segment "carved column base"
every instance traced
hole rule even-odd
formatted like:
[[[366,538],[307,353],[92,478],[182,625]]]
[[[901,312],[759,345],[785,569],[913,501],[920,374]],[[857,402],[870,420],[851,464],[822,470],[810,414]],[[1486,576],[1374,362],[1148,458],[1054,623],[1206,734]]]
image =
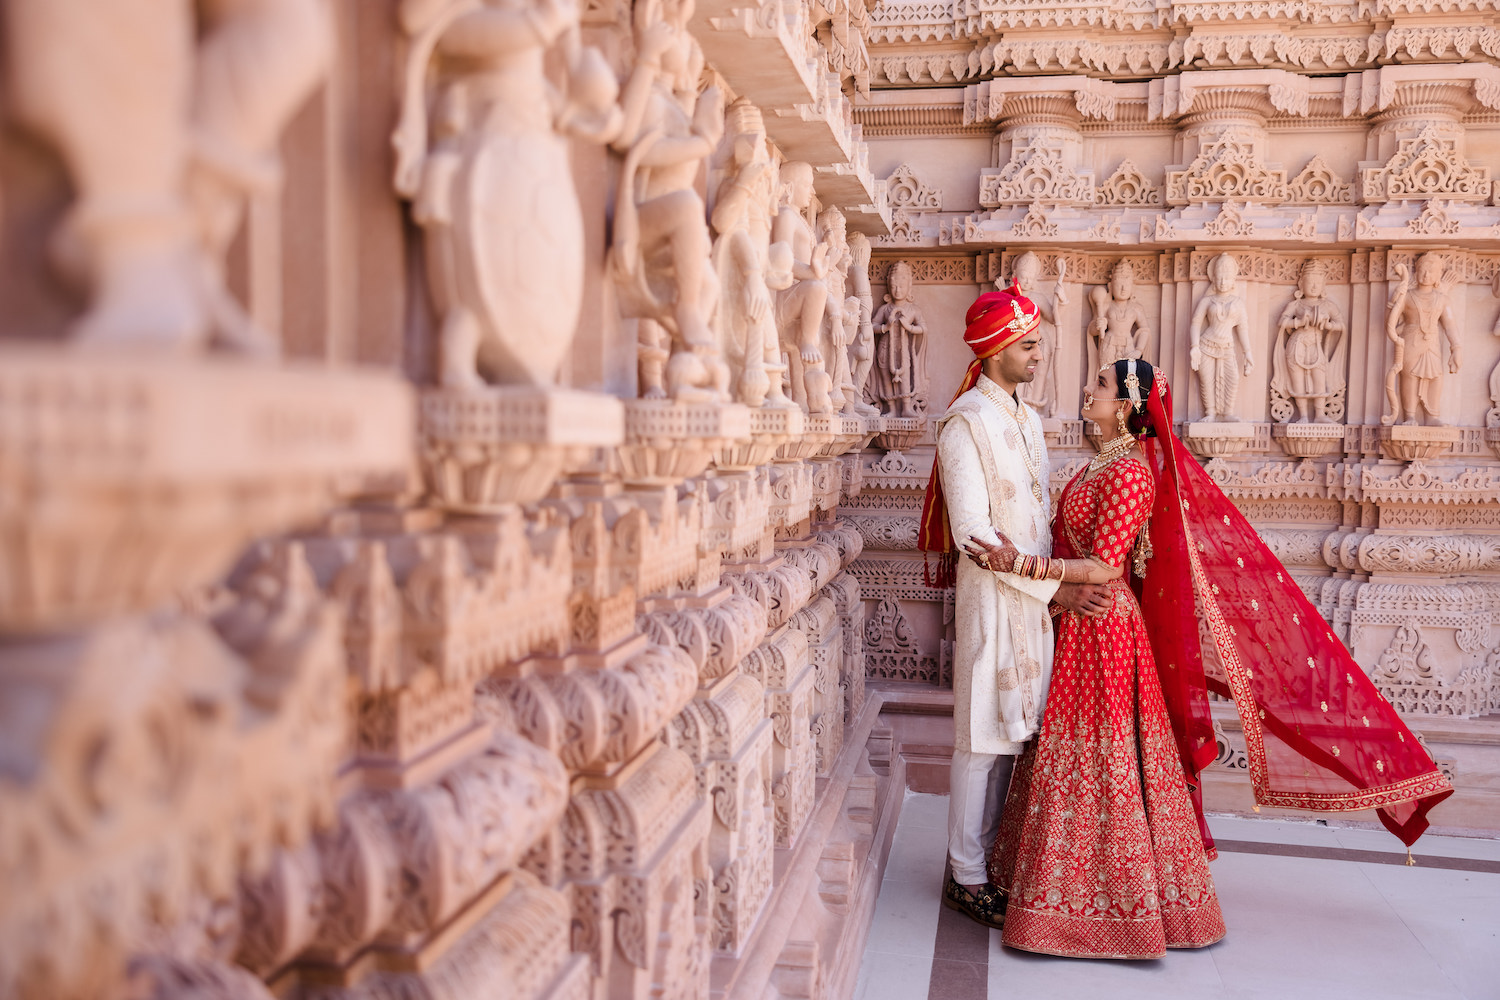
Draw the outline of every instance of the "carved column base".
[[[813,469],[808,462],[778,462],[769,468],[771,488],[770,523],[774,529],[786,529],[806,521],[810,516],[812,508],[813,486]]]
[[[926,433],[927,425],[927,417],[892,417],[888,416],[883,418],[883,429],[876,437],[874,443],[879,447],[889,451],[905,451],[918,444]]]
[[[8,498],[0,511],[0,631],[52,630],[155,607],[175,595],[216,581],[251,540],[289,529],[326,509],[340,484],[372,474],[402,473],[409,461],[411,412],[409,389],[395,377],[236,363],[199,358],[127,357],[10,347],[0,350],[0,494]]]
[[[709,935],[697,919],[696,888],[710,877],[705,850],[711,815],[699,797],[694,766],[686,753],[655,743],[647,747],[623,769],[608,778],[581,778],[560,832],[576,866],[581,861],[591,870],[574,874],[567,889],[573,900],[573,949],[591,954],[598,978],[608,984],[607,995],[625,1000],[646,1000],[654,996],[701,996],[707,993]]]
[[[776,847],[791,848],[811,813],[816,781],[816,757],[811,731],[811,719],[815,712],[815,670],[809,658],[806,634],[795,629],[783,628],[746,657],[742,666],[746,673],[760,681],[765,689],[765,712],[771,719],[774,738],[771,750],[771,785]]]
[[[703,481],[705,500],[701,550],[721,549],[726,563],[759,562],[772,555],[773,532],[770,522],[771,484],[768,471],[759,471],[754,474],[743,472],[716,475]]]
[[[627,484],[648,486],[674,484],[702,474],[724,449],[736,443],[751,441],[750,409],[742,405],[729,403],[685,403],[668,400],[626,400],[624,442],[616,450],[622,476]]]
[[[1206,458],[1219,458],[1231,456],[1241,451],[1253,441],[1256,427],[1250,423],[1206,421],[1184,424],[1184,443],[1193,453]]]
[[[819,449],[816,454],[823,457],[837,457],[846,453],[863,449],[880,430],[881,418],[852,415],[835,414],[832,421],[833,435],[832,440]]]
[[[1285,423],[1272,426],[1272,435],[1280,444],[1284,452],[1290,456],[1301,458],[1311,458],[1336,453],[1342,450],[1344,435],[1344,425],[1332,423]]]
[[[807,416],[799,408],[766,408],[749,410],[750,431],[748,440],[732,443],[720,451],[716,465],[722,471],[747,471],[772,461],[780,448],[804,434]]]
[[[812,493],[811,502],[812,508],[821,511],[831,511],[838,505],[843,478],[842,462],[837,458],[822,457],[808,461],[812,469]]]
[[[699,785],[713,806],[714,821],[709,831],[708,856],[713,871],[710,926],[713,947],[719,954],[736,955],[747,941],[771,888],[774,851],[774,835],[768,791],[773,737],[769,720],[765,717],[764,690],[756,679],[738,672],[699,692],[694,701],[675,719],[669,732],[672,742],[696,761]]]
[[[1461,431],[1457,427],[1397,425],[1380,428],[1380,452],[1388,458],[1406,462],[1430,459],[1442,454],[1461,440]]]
[[[480,390],[430,389],[422,393],[420,430],[422,466],[427,485],[437,505],[452,511],[482,513],[495,512],[513,504],[528,504],[540,500],[569,466],[584,461],[590,449],[618,444],[624,434],[620,402],[612,397],[563,389],[524,387],[493,387]]]

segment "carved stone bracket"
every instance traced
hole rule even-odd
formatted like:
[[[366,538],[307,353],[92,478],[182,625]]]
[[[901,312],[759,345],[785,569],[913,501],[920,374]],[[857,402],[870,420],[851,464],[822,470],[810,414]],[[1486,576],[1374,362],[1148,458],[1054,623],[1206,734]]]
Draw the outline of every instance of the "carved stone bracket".
[[[1294,457],[1305,458],[1317,457],[1339,451],[1343,448],[1344,434],[1343,426],[1339,424],[1306,423],[1278,423],[1272,427],[1272,434],[1287,454]]]
[[[1215,421],[1201,422],[1184,424],[1184,442],[1194,453],[1206,458],[1224,458],[1236,454],[1249,445],[1255,436],[1255,428],[1252,424]]]
[[[757,408],[749,410],[749,434],[747,438],[730,444],[721,450],[715,463],[717,468],[727,471],[745,471],[764,465],[772,460],[782,449],[798,439],[805,433],[809,418],[799,407]]]
[[[676,483],[701,474],[725,448],[735,443],[751,441],[750,409],[740,404],[710,403],[691,404],[665,400],[626,400],[625,405],[625,441],[616,451],[621,472],[628,485],[656,485]]]
[[[438,506],[460,512],[494,512],[509,504],[529,504],[541,499],[570,464],[581,464],[592,448],[616,445],[623,439],[624,425],[620,401],[608,396],[561,389],[508,386],[472,390],[430,389],[422,393],[420,434],[422,467],[429,490]]]
[[[1461,434],[1458,428],[1438,426],[1417,426],[1398,425],[1380,428],[1380,450],[1386,457],[1408,462],[1433,458],[1449,450],[1460,438]]]
[[[0,630],[30,631],[75,626],[104,616],[149,610],[180,592],[215,582],[252,539],[289,529],[326,509],[340,486],[357,487],[365,476],[401,476],[410,460],[411,403],[408,387],[389,376],[237,365],[208,359],[104,357],[6,346],[0,354],[0,488],[10,500],[0,510]]]

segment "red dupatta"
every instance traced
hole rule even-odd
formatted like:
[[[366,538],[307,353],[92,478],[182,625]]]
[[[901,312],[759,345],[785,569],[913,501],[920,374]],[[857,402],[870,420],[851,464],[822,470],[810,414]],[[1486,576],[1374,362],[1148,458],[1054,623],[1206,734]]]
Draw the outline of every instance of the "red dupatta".
[[[1207,693],[1232,697],[1242,722],[1255,801],[1264,805],[1326,812],[1376,809],[1381,822],[1409,848],[1427,828],[1429,809],[1453,793],[1450,783],[1247,520],[1173,434],[1171,394],[1164,377],[1157,372],[1148,400],[1148,413],[1157,437],[1141,442],[1157,483],[1150,532],[1154,552],[1138,590],[1180,756],[1193,787],[1193,799],[1208,848],[1213,846],[1202,818],[1201,773],[1217,756]]]

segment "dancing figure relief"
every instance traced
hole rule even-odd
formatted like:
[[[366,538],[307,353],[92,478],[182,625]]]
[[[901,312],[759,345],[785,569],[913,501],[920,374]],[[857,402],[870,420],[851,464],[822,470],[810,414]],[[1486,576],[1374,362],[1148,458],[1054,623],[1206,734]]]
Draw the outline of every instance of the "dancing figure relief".
[[[926,362],[926,325],[921,309],[913,299],[914,278],[910,265],[904,261],[897,261],[889,268],[884,303],[874,314],[873,327],[877,340],[872,387],[884,415],[901,418],[915,417],[927,412],[928,376]]]
[[[549,385],[568,352],[578,323],[585,261],[583,219],[569,164],[568,137],[606,143],[622,125],[615,78],[597,50],[580,44],[579,11],[573,0],[531,0],[527,3],[405,0],[400,18],[409,40],[401,116],[392,138],[396,153],[395,190],[411,201],[413,218],[423,230],[428,283],[440,317],[438,382],[449,388],[476,388],[489,384]],[[555,50],[568,68],[563,92],[548,82],[544,63]]]
[[[724,129],[723,95],[716,87],[698,88],[705,58],[687,26],[693,11],[693,0],[644,0],[635,7],[636,62],[622,94],[623,125],[612,147],[625,155],[619,182],[610,265],[624,315],[638,319],[639,394],[644,398],[670,398],[685,402],[716,401],[728,396],[729,372],[720,355],[711,324],[719,292],[704,204],[695,186],[699,166],[717,147]]]
[[[1190,367],[1198,376],[1204,421],[1237,421],[1241,419],[1233,413],[1241,377],[1250,375],[1254,367],[1245,299],[1236,291],[1238,264],[1231,254],[1220,254],[1209,263],[1208,272],[1213,287],[1198,301],[1190,323]]]
[[[1040,290],[1042,266],[1040,259],[1034,252],[1027,251],[1018,258],[1013,267],[1013,279],[1040,311],[1042,322],[1038,330],[1040,354],[1034,380],[1019,387],[1021,396],[1044,417],[1055,417],[1058,403],[1058,378],[1056,362],[1057,342],[1057,308],[1069,304],[1064,283],[1066,275],[1066,260],[1060,256],[1057,261],[1057,277],[1051,294]]]
[[[1457,326],[1449,302],[1449,293],[1457,277],[1444,273],[1444,260],[1435,253],[1423,253],[1415,262],[1417,288],[1409,288],[1411,274],[1403,262],[1394,266],[1399,280],[1387,314],[1386,331],[1396,350],[1385,380],[1388,411],[1381,419],[1383,425],[1445,425],[1441,415],[1441,393],[1444,368],[1442,361],[1442,340],[1449,344],[1447,373],[1456,374],[1462,365]]]
[[[1333,423],[1342,419],[1345,406],[1344,364],[1347,351],[1346,324],[1343,312],[1326,294],[1327,269],[1319,260],[1309,260],[1302,268],[1294,298],[1284,309],[1277,323],[1271,386],[1271,416],[1276,422]]]
[[[1118,360],[1143,358],[1150,341],[1151,331],[1145,307],[1135,296],[1135,272],[1129,260],[1121,259],[1112,268],[1107,286],[1097,286],[1088,293],[1094,317],[1087,328],[1091,355],[1089,371]]]

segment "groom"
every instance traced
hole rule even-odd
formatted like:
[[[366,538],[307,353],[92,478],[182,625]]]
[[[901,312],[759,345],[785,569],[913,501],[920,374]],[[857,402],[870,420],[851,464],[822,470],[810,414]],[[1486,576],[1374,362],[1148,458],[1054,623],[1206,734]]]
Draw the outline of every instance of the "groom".
[[[1050,555],[1049,469],[1042,427],[1038,415],[1017,397],[1018,385],[1034,379],[1040,356],[1040,310],[1014,286],[981,296],[967,312],[964,340],[976,355],[952,404],[937,425],[937,461],[925,497],[918,547],[940,555],[936,586],[955,584],[956,640],[954,651],[955,745],[951,770],[948,832],[950,872],[944,886],[944,904],[987,926],[1001,927],[1005,908],[1004,894],[988,880],[985,861],[996,836],[1014,759],[1039,729],[1051,672],[1053,640],[1049,600],[1082,614],[1100,613],[1109,606],[1106,587],[1031,580],[987,563],[974,538],[995,544],[999,529],[1025,554]]]

